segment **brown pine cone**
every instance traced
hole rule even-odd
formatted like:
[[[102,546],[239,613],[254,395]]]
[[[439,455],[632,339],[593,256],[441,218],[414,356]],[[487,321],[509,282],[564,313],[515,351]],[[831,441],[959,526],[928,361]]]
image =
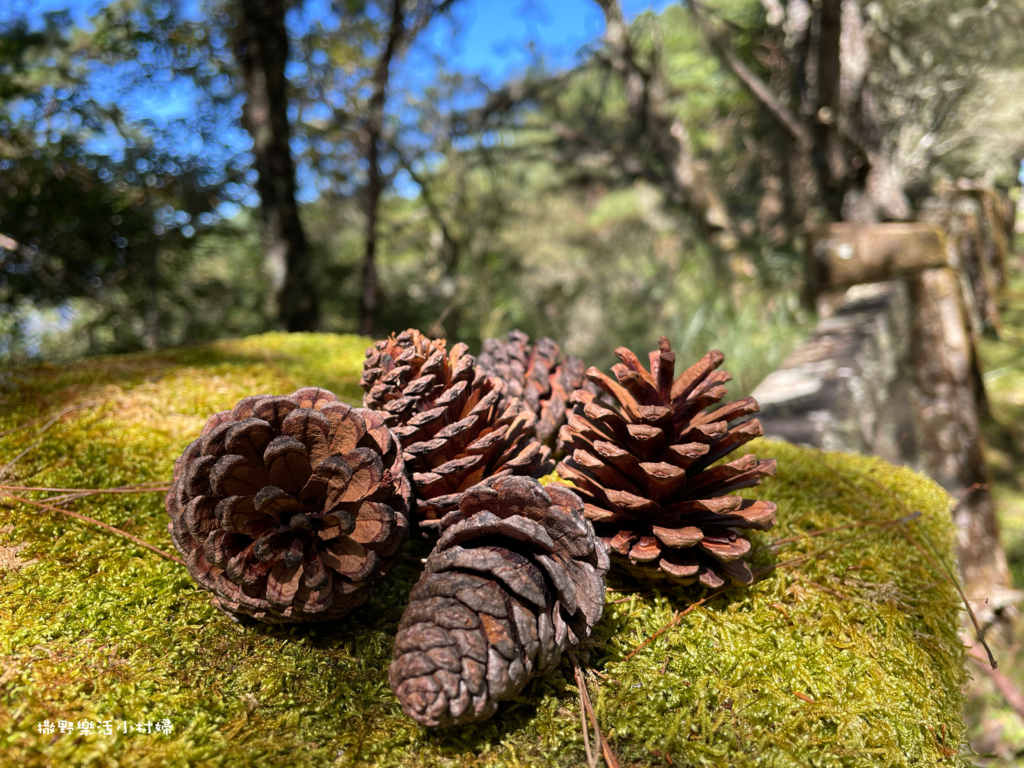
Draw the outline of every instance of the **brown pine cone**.
[[[494,338],[484,340],[477,367],[487,375],[500,378],[508,384],[506,398],[520,398],[539,418],[535,433],[541,442],[552,447],[559,429],[566,421],[570,407],[569,400],[571,393],[580,388],[589,388],[585,376],[585,365],[580,358],[572,356],[561,357],[559,345],[549,338],[541,338],[531,347],[529,335],[519,330],[512,330],[504,340]]]
[[[166,498],[172,538],[195,581],[214,594],[213,604],[232,617],[247,615],[266,622],[319,621],[341,617],[366,600],[372,587],[391,569],[408,534],[408,514],[411,490],[398,444],[378,414],[346,405],[326,390],[308,387],[287,396],[259,395],[243,399],[231,410],[212,415],[199,436],[176,462],[173,484]]]
[[[396,639],[395,658],[389,669],[389,683],[407,714],[425,726],[445,726],[487,719],[497,710],[499,702],[515,696],[533,676],[554,669],[568,643],[575,644],[587,637],[603,611],[608,554],[583,514],[583,503],[572,491],[554,484],[545,488],[533,479],[509,476],[489,479],[463,494],[459,508],[441,520],[442,535],[426,563],[424,573],[413,590]]]
[[[445,339],[433,340],[411,329],[369,347],[361,380],[365,407],[379,411],[395,435],[399,437],[414,487],[416,516],[419,521],[436,521],[457,507],[463,492],[486,477],[509,475],[537,476],[553,469],[549,448],[535,440],[536,415],[515,397],[502,404],[508,385],[479,371],[465,344],[459,343],[447,352]]]
[[[666,337],[660,337],[659,349],[650,353],[650,372],[629,349],[615,350],[622,363],[613,366],[615,380],[590,367],[586,376],[609,395],[618,407],[610,409],[583,390],[573,394],[575,404],[567,425],[560,430],[560,446],[568,456],[557,467],[558,475],[573,482],[598,533],[610,547],[613,562],[638,577],[716,588],[730,582],[748,585],[754,580],[750,569],[742,559],[751,548],[741,529],[767,530],[774,525],[776,506],[769,501],[745,500],[729,492],[754,485],[777,470],[775,460],[757,460],[753,454],[713,467],[709,466],[763,432],[758,419],[736,422],[759,410],[752,396],[709,410],[725,396],[729,373],[715,371],[725,358],[719,350],[711,351],[673,381],[675,356]]]

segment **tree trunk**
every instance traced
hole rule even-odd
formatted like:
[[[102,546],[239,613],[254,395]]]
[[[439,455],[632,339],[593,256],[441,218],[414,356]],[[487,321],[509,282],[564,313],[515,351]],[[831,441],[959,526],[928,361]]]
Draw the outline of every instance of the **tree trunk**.
[[[405,31],[403,0],[393,0],[391,19],[386,43],[376,66],[373,77],[373,92],[370,99],[365,131],[368,168],[368,178],[366,192],[366,223],[365,250],[362,274],[362,289],[360,307],[360,334],[372,335],[377,305],[378,284],[376,266],[377,224],[379,201],[385,187],[380,169],[380,154],[384,114],[391,63]]]
[[[822,0],[819,13],[816,85],[816,97],[815,113],[810,120],[814,144],[813,154],[820,181],[819,186],[825,206],[832,218],[838,220],[841,214],[841,190],[836,182],[841,180],[841,176],[837,179],[842,151],[836,144],[836,127],[840,110],[840,76],[841,0]]]
[[[149,255],[151,260],[146,265],[147,270],[145,299],[143,345],[146,350],[153,351],[160,348],[158,294],[159,296],[159,252],[155,248]]]
[[[241,20],[238,48],[248,98],[243,109],[244,124],[252,137],[264,227],[265,266],[272,283],[267,312],[274,322],[289,331],[314,331],[319,321],[319,307],[310,272],[310,253],[298,212],[294,163],[291,155],[285,71],[288,54],[288,39],[285,24],[286,0],[239,0]]]

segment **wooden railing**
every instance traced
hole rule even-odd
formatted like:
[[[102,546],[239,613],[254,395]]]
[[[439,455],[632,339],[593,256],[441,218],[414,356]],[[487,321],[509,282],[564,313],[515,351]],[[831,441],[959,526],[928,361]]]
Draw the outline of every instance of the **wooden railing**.
[[[936,188],[934,195],[920,202],[918,221],[886,224],[835,223],[808,233],[809,285],[821,318],[810,336],[753,393],[761,405],[761,419],[767,435],[827,449],[874,454],[925,472],[947,489],[957,502],[953,513],[961,533],[959,550],[961,573],[972,594],[988,596],[990,613],[1013,597],[984,459],[980,421],[988,409],[977,353],[979,336],[1000,334],[1002,327],[996,296],[1009,270],[1014,208],[1005,194],[981,185],[963,183]]]

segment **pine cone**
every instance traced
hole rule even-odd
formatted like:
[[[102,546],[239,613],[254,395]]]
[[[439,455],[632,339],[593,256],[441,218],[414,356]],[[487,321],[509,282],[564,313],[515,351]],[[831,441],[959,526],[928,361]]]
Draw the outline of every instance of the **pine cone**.
[[[369,347],[360,384],[365,391],[364,406],[378,411],[400,441],[415,490],[417,519],[434,521],[457,508],[463,492],[486,477],[505,475],[540,475],[553,469],[549,448],[538,442],[535,436],[536,415],[515,397],[502,404],[508,386],[501,380],[482,374],[465,344],[459,343],[447,352],[445,339],[432,340],[415,330],[408,330]]]
[[[565,423],[570,409],[569,400],[571,393],[580,388],[589,388],[585,378],[585,365],[579,357],[567,356],[560,360],[560,349],[556,342],[546,337],[539,340],[531,347],[529,335],[519,330],[512,330],[505,340],[492,338],[484,341],[477,368],[490,376],[496,376],[508,384],[506,399],[520,398],[539,418],[536,430],[537,438],[543,443],[552,447],[559,428]]]
[[[491,478],[464,494],[458,510],[445,515],[440,525],[442,534],[411,597],[400,624],[388,680],[407,715],[427,726],[443,726],[484,720],[496,712],[499,702],[515,696],[532,677],[555,668],[567,643],[576,644],[587,636],[602,614],[608,554],[583,514],[582,501],[566,488],[555,485],[544,488],[535,480],[518,477]]]
[[[686,585],[697,581],[712,589],[730,582],[749,585],[754,580],[750,569],[742,560],[751,545],[738,529],[768,530],[774,524],[776,507],[772,502],[741,499],[729,492],[758,484],[762,477],[775,474],[776,460],[758,460],[751,454],[709,469],[710,465],[764,432],[758,419],[729,425],[759,410],[752,396],[707,411],[726,395],[727,372],[715,372],[725,356],[713,350],[673,381],[675,356],[666,337],[659,338],[659,350],[650,353],[650,373],[630,350],[621,347],[615,351],[622,363],[612,366],[617,381],[590,367],[586,375],[618,404],[614,411],[584,391],[577,391],[568,424],[560,429],[560,446],[569,457],[558,464],[557,474],[573,483],[585,503],[586,514],[610,548],[613,561],[636,576]]]
[[[408,534],[407,517],[411,492],[400,449],[378,414],[344,404],[328,391],[310,386],[287,396],[258,395],[241,400],[232,410],[213,415],[176,463],[173,484],[166,498],[172,538],[195,581],[214,594],[213,604],[232,617],[247,615],[266,622],[317,621],[338,618],[367,600],[371,587],[391,569]]]

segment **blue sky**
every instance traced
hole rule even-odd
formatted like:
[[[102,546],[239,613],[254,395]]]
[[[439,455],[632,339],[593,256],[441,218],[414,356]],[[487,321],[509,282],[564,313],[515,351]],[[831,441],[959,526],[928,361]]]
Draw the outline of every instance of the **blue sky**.
[[[446,69],[480,76],[490,87],[523,73],[533,63],[540,59],[548,70],[570,69],[577,61],[582,48],[598,39],[604,30],[603,14],[594,0],[458,0],[448,15],[438,18],[427,28],[394,77],[394,86],[418,90],[431,80],[435,65],[432,55],[443,51]],[[149,120],[162,127],[175,120],[187,122],[195,108],[195,86],[182,80],[147,84],[124,91],[119,85],[119,73],[97,66],[92,85],[99,100],[116,100],[130,121]],[[43,13],[68,9],[77,25],[89,26],[89,17],[107,0],[0,0],[0,22],[11,17],[26,17],[35,27],[42,24]],[[627,21],[648,10],[658,12],[673,3],[669,0],[620,0]],[[119,136],[115,134],[92,139],[89,149],[100,154],[117,154],[124,146]],[[186,16],[200,18],[204,0],[164,0],[179,3]],[[300,175],[300,196],[305,202],[318,196],[315,180]],[[237,127],[226,126],[222,135],[236,149],[248,140]],[[329,0],[307,0],[307,8],[314,17],[331,13]],[[413,190],[399,178],[397,186],[399,194],[414,194]],[[179,145],[185,149],[196,137],[179,137]],[[255,204],[252,194],[244,202]],[[209,155],[210,148],[198,150]]]
[[[600,35],[604,26],[601,11],[592,0],[462,0],[455,3],[452,11],[453,23],[443,19],[436,22],[426,31],[426,43],[449,49],[451,53],[448,63],[451,68],[483,75],[489,84],[495,84],[526,67],[531,61],[533,45],[550,67],[557,69],[571,66],[579,49]],[[86,24],[91,9],[103,4],[101,0],[0,0],[0,19],[23,15],[38,22],[44,12],[69,9],[77,23]],[[627,21],[647,10],[659,11],[672,4],[671,0],[621,0]],[[200,0],[184,0],[185,6],[197,6]]]
[[[452,41],[452,25],[444,22],[435,23],[427,32],[427,42],[437,45],[451,42],[453,51],[448,64],[454,69],[482,74],[491,86],[525,68],[531,60],[530,42],[534,43],[550,68],[559,69],[571,66],[579,49],[602,34],[604,27],[602,12],[592,0],[465,0],[454,5],[452,14],[459,32]],[[667,0],[621,0],[627,21],[647,10],[660,11],[672,3]]]

